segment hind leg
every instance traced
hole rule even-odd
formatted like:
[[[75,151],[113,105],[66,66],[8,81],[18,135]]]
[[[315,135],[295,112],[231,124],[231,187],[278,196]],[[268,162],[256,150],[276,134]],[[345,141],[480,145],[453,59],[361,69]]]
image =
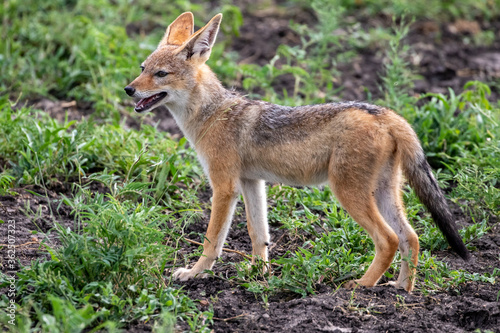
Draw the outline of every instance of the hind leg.
[[[375,195],[378,208],[385,220],[396,233],[399,239],[399,248],[402,260],[399,276],[396,282],[391,282],[391,284],[398,288],[402,288],[409,292],[413,290],[415,281],[416,267],[418,263],[419,246],[418,237],[408,222],[405,215],[404,208],[401,196],[401,170],[392,162],[385,168],[380,176]]]
[[[398,236],[387,223],[378,208],[375,198],[375,192],[382,169],[393,154],[396,149],[394,139],[387,130],[382,120],[374,120],[374,116],[363,112],[351,112],[347,111],[339,115],[339,126],[329,165],[329,179],[334,193],[342,205],[356,222],[367,231],[373,240],[376,251],[374,259],[364,275],[356,283],[366,286],[374,286],[391,264],[399,244]]]
[[[349,177],[332,177],[331,184],[333,190],[338,200],[356,222],[367,231],[374,242],[376,251],[375,258],[364,275],[360,279],[347,283],[345,287],[352,287],[356,284],[367,286],[374,286],[379,280],[391,264],[398,246],[398,236],[384,220],[378,209],[369,187],[365,185],[370,183],[370,179],[357,179],[349,184]]]

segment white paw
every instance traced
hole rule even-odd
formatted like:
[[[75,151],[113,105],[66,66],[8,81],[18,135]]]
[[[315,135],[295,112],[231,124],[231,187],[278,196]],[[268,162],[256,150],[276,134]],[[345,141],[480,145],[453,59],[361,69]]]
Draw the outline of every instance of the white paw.
[[[173,276],[174,280],[185,281],[186,281],[192,278],[202,278],[206,277],[206,274],[202,274],[197,271],[198,270],[183,268],[179,268],[174,272]]]
[[[414,288],[413,284],[411,282],[407,281],[402,282],[398,279],[397,281],[389,281],[388,284],[396,288],[397,289],[403,289],[407,291],[409,293],[411,293]]]
[[[388,284],[389,285],[395,287],[397,289],[403,289],[403,288],[400,283],[399,281],[391,281],[387,282]]]

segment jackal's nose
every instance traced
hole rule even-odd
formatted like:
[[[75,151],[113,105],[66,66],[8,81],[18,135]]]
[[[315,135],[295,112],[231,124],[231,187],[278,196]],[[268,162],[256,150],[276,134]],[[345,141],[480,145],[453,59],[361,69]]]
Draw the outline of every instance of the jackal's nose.
[[[127,85],[124,89],[126,93],[130,96],[133,96],[136,90],[135,88],[128,86]]]

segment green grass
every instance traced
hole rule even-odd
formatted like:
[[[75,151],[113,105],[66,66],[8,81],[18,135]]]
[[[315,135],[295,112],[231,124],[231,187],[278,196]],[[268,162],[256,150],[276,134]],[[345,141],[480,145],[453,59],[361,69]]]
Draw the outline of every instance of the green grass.
[[[165,206],[156,204],[152,196],[147,195],[147,184],[135,184],[121,187],[113,194],[97,194],[83,188],[72,198],[67,198],[63,201],[74,209],[81,232],[74,232],[57,225],[55,229],[60,236],[61,247],[48,243],[44,244],[52,259],[48,261],[34,261],[30,268],[19,272],[17,282],[17,293],[26,294],[22,303],[33,309],[44,330],[53,332],[58,325],[62,332],[68,331],[63,327],[70,324],[71,317],[66,317],[67,312],[74,316],[77,308],[78,315],[74,320],[82,320],[81,329],[90,325],[153,320],[165,313],[171,313],[175,318],[193,325],[200,315],[205,315],[209,324],[211,313],[201,314],[190,299],[180,290],[172,288],[170,281],[163,278],[165,268],[174,266],[178,259],[176,253],[182,234],[178,232],[186,219],[192,218],[193,212],[185,211],[174,211],[169,214],[164,214]],[[181,215],[173,228],[168,228],[167,224],[175,214]],[[73,311],[66,307],[67,303],[75,307]],[[137,200],[136,194],[141,194],[141,199]],[[82,311],[88,316],[79,316]],[[64,308],[66,312],[61,313],[60,308]],[[197,329],[203,330],[203,325]]]
[[[490,20],[498,16],[498,3],[495,1],[482,0],[478,1],[468,0],[449,0],[445,1],[435,0],[420,1],[402,0],[383,0],[379,1],[371,0],[352,1],[348,0],[335,0],[329,2],[330,6],[337,8],[342,8],[345,16],[352,15],[356,12],[363,17],[368,17],[380,14],[399,17],[405,15],[410,14],[418,19],[427,19],[439,21],[446,21],[458,19],[464,19],[473,20],[479,18],[485,18]],[[306,6],[310,3],[299,0],[293,1]],[[309,6],[314,8],[314,4]],[[323,9],[323,7],[318,8]]]
[[[43,249],[51,259],[35,261],[17,272],[16,291],[18,296],[16,326],[10,326],[4,308],[10,299],[1,295],[0,328],[17,332],[49,332],[116,331],[135,323],[152,323],[155,332],[171,331],[179,324],[191,331],[209,331],[214,316],[211,308],[201,311],[183,289],[171,279],[172,269],[193,261],[201,251],[184,255],[186,227],[199,221],[204,207],[195,195],[207,188],[207,181],[192,149],[187,146],[185,139],[176,140],[152,126],[141,124],[141,130],[125,129],[121,115],[131,112],[130,102],[121,90],[139,71],[138,65],[154,49],[167,24],[184,10],[195,12],[197,26],[201,26],[214,13],[222,11],[224,39],[218,42],[209,63],[226,85],[241,84],[251,96],[286,105],[320,103],[338,100],[342,89],[333,89],[338,66],[353,59],[362,48],[379,48],[386,51],[379,104],[394,108],[413,125],[447,195],[474,222],[460,233],[473,251],[471,242],[489,232],[500,205],[500,114],[499,105],[489,101],[490,85],[479,82],[469,82],[462,93],[428,94],[418,99],[410,93],[416,78],[405,60],[410,48],[404,43],[410,17],[440,20],[499,16],[488,1],[433,2],[435,6],[425,6],[423,1],[399,1],[389,7],[386,2],[306,1],[293,1],[283,5],[309,7],[319,15],[315,26],[290,23],[301,39],[297,46],[277,45],[277,56],[266,65],[236,64],[237,54],[223,51],[238,33],[243,19],[241,11],[227,2],[215,7],[178,0],[170,3],[168,12],[160,2],[85,0],[44,2],[30,0],[7,2],[0,10],[2,20],[0,46],[0,195],[17,195],[12,188],[34,184],[48,188],[61,182],[73,184],[72,193],[48,201],[70,207],[75,221],[71,231],[57,224],[52,232],[57,233],[61,243],[43,242]],[[337,288],[345,281],[361,276],[373,259],[375,249],[370,239],[332,197],[330,189],[273,186],[268,189],[269,223],[290,235],[289,252],[271,258],[272,271],[262,274],[263,262],[251,267],[247,261],[235,263],[236,275],[225,277],[236,285],[254,292],[266,307],[268,296],[284,292],[305,296],[315,293],[321,283]],[[421,292],[430,293],[453,289],[469,281],[498,284],[500,271],[493,269],[483,274],[454,270],[432,255],[432,251],[446,249],[448,245],[410,188],[403,193],[409,219],[419,234],[422,248],[416,287]],[[85,121],[57,121],[41,111],[12,105],[20,98],[45,97],[90,102],[96,113]],[[381,10],[398,18],[392,29],[374,28],[367,31],[348,19],[356,10],[370,16]],[[293,81],[293,90],[276,92],[275,83],[285,75]],[[385,276],[394,278],[402,258],[398,256]],[[128,36],[125,29],[128,24],[147,27]],[[89,190],[91,182],[101,183],[99,192]],[[6,275],[0,275],[0,287],[9,285]],[[343,29],[349,33],[331,33]]]
[[[129,1],[63,0],[45,2],[34,0],[26,1],[10,1],[0,8],[0,16],[2,20],[0,46],[1,89],[11,93],[10,98],[45,96],[91,102],[98,114],[112,114],[114,120],[118,122],[123,105],[123,88],[140,72],[139,65],[156,47],[167,25],[182,11],[191,10],[196,14],[198,26],[207,19],[210,12],[202,6],[179,0],[169,3],[168,12],[160,2],[150,5],[149,1],[140,0],[131,5]],[[229,37],[238,32],[240,12],[233,6],[215,7],[234,20],[225,20],[222,27]],[[149,28],[145,36],[140,30],[131,39],[127,36],[126,25],[136,22],[145,22],[152,26],[162,26],[155,29]],[[224,45],[218,45],[219,55]]]

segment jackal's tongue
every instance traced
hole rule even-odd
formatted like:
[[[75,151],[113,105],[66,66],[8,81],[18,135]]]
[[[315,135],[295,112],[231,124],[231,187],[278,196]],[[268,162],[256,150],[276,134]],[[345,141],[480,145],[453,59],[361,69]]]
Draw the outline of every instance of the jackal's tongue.
[[[146,98],[141,99],[136,103],[135,110],[137,111],[141,111],[149,108],[150,107],[165,96],[168,94],[166,92],[162,92],[157,94],[156,94]]]
[[[142,99],[137,102],[136,107],[137,108],[143,107],[153,101],[157,95],[157,94],[146,98],[144,98]]]

